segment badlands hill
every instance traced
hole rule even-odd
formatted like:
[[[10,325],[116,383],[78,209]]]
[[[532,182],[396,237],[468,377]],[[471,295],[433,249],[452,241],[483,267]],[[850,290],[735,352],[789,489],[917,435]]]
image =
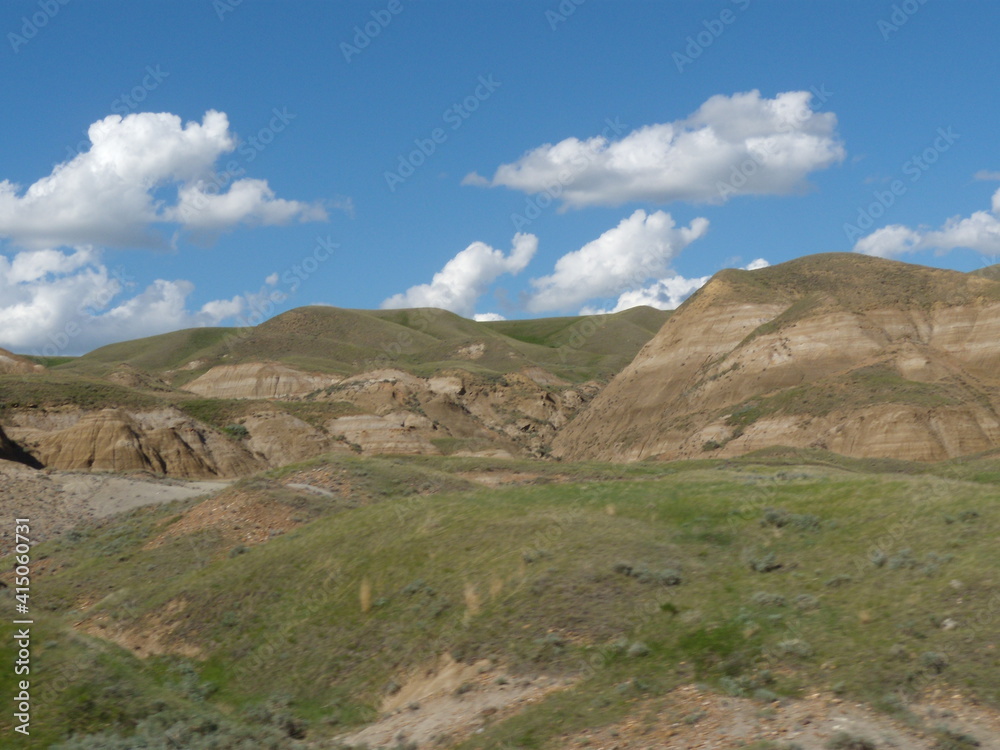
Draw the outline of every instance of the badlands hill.
[[[503,374],[540,366],[559,378],[576,382],[610,377],[631,361],[637,351],[662,325],[671,313],[643,306],[599,318],[560,317],[521,321],[476,322],[444,310],[429,308],[372,311],[313,306],[297,308],[250,328],[197,328],[106,346],[58,367],[62,371],[105,378],[124,363],[140,371],[156,375],[175,386],[182,386],[221,366],[275,362],[307,376],[324,375],[350,376],[389,367],[425,377],[453,367],[484,374]],[[306,376],[301,386],[311,391],[313,383]]]
[[[25,358],[12,353],[4,349],[0,348],[0,374],[26,374],[44,371],[44,367]]]
[[[556,456],[612,460],[731,456],[774,445],[820,448],[846,455],[921,460],[938,460],[992,449],[1000,442],[1000,283],[990,274],[967,274],[858,255],[837,253],[809,256],[758,271],[721,271],[681,307],[638,355],[553,443]]]
[[[25,464],[68,470],[142,471],[188,478],[234,477],[327,453],[543,455],[555,434],[657,331],[669,313],[641,307],[611,316],[480,323],[440,310],[357,311],[325,307],[295,309],[250,329],[193,329],[105,347],[79,358],[46,359],[49,369],[12,354],[0,357],[9,372],[0,376],[0,455]]]

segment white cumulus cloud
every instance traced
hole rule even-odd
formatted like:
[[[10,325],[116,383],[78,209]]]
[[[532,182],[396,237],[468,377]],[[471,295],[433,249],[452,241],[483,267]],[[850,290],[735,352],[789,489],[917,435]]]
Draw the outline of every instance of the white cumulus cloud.
[[[241,313],[247,305],[242,297],[210,301],[197,310],[188,310],[187,301],[194,288],[189,281],[159,279],[137,294],[127,296],[132,283],[124,273],[111,270],[101,261],[99,252],[89,246],[66,251],[48,249],[23,251],[10,258],[0,254],[0,346],[23,353],[45,355],[76,355],[112,342],[148,336],[182,328],[216,325]]]
[[[473,243],[450,259],[439,272],[434,275],[430,283],[410,287],[406,292],[394,295],[382,302],[381,308],[433,307],[445,309],[466,317],[472,317],[477,300],[497,278],[504,274],[517,274],[526,267],[537,250],[538,242],[533,234],[519,233],[514,236],[512,249],[508,255],[482,242]]]
[[[711,276],[689,278],[676,274],[659,280],[645,287],[627,291],[620,295],[616,303],[608,308],[586,307],[579,311],[581,315],[616,313],[634,307],[644,305],[664,310],[676,309],[692,294],[708,282]],[[770,266],[769,262],[761,257],[743,267],[743,270],[755,270]]]
[[[473,317],[474,320],[480,322],[490,322],[503,321],[507,320],[506,317],[498,313],[490,312],[486,313],[476,314]]]
[[[950,218],[937,230],[924,227],[912,228],[901,225],[891,225],[881,228],[858,240],[853,248],[855,252],[879,257],[890,258],[912,252],[931,249],[943,253],[958,248],[966,248],[990,255],[1000,253],[1000,189],[993,194],[989,211],[977,211],[966,217],[957,216]]]
[[[589,300],[612,297],[636,288],[648,280],[662,277],[667,272],[670,261],[689,244],[705,234],[709,224],[707,219],[695,218],[688,227],[677,227],[670,214],[660,211],[649,214],[640,209],[578,250],[566,254],[557,261],[552,274],[530,280],[534,290],[527,298],[526,306],[531,312],[562,311],[577,308]]]
[[[810,91],[789,91],[767,100],[756,90],[730,96],[714,95],[687,119],[642,127],[615,141],[602,135],[583,140],[574,137],[535,148],[513,163],[501,165],[490,180],[471,172],[462,184],[502,186],[530,193],[548,192],[569,207],[600,205],[616,206],[629,201],[722,203],[736,195],[785,195],[803,188],[806,175],[844,160],[846,153],[836,131],[836,114],[813,111]]]
[[[137,113],[124,116],[112,115],[92,124],[87,132],[92,145],[25,189],[7,180],[0,181],[0,236],[22,247],[32,249],[89,244],[118,247],[160,247],[167,244],[155,225],[174,222],[181,229],[205,233],[225,231],[239,224],[280,224],[295,220],[325,219],[325,210],[319,205],[277,199],[264,180],[239,179],[211,193],[209,187],[214,181],[213,165],[223,154],[233,151],[237,145],[224,112],[208,111],[201,122],[182,123],[181,118],[169,113]],[[168,200],[171,188],[178,190],[176,204]]]

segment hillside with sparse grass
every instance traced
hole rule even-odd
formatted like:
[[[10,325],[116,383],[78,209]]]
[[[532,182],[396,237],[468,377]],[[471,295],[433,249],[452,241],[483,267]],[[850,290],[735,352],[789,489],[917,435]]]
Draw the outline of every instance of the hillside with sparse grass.
[[[237,747],[240,736],[260,747],[329,747],[334,738],[355,747],[393,731],[405,747],[518,748],[586,747],[586,737],[611,737],[642,721],[648,737],[667,737],[680,722],[685,691],[698,684],[706,730],[714,694],[745,702],[760,727],[742,729],[744,746],[767,737],[765,714],[820,696],[866,706],[866,721],[926,749],[942,722],[956,735],[972,730],[958,719],[923,719],[924,704],[952,694],[985,711],[1000,708],[993,622],[1000,597],[992,553],[1000,519],[996,458],[939,465],[865,462],[787,450],[731,461],[614,465],[476,459],[332,457],[295,465],[240,482],[213,498],[146,507],[81,526],[37,547],[35,660],[40,681],[31,747],[95,748],[158,747]],[[813,706],[815,736],[831,741],[836,731]],[[663,713],[636,713],[663,704]]]
[[[251,328],[210,328],[192,329],[106,346],[56,367],[61,371],[104,376],[122,362],[168,379],[173,385],[183,385],[216,365],[266,361],[279,362],[301,370],[345,376],[388,367],[426,376],[444,369],[459,367],[475,373],[504,374],[528,367],[543,367],[557,376],[575,382],[609,377],[626,365],[669,316],[669,312],[639,307],[609,316],[575,317],[518,321],[476,322],[443,310],[426,308],[405,310],[352,310],[319,306],[293,309]]]

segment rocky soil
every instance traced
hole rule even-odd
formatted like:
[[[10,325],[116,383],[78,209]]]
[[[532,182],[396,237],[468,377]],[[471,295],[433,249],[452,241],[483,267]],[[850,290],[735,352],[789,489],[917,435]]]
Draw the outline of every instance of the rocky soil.
[[[493,379],[455,369],[426,379],[398,370],[379,370],[341,379],[298,371],[282,365],[262,363],[215,367],[187,387],[208,398],[252,399],[254,406],[233,421],[245,431],[242,435],[228,434],[195,419],[175,407],[84,409],[72,406],[9,409],[0,428],[0,458],[61,470],[122,472],[143,471],[186,479],[233,478],[335,452],[370,454],[532,456],[545,455],[555,435],[601,388],[596,382],[572,386],[537,368]],[[280,407],[280,403],[326,406],[351,405],[345,415],[305,420]]]
[[[84,521],[109,516],[148,504],[161,503],[216,493],[228,486],[229,482],[213,481],[190,482],[138,474],[130,477],[48,470],[37,471],[17,463],[0,460],[0,515],[7,519],[29,517],[32,542],[41,542],[52,538]],[[13,526],[0,527],[0,556],[8,554],[13,547]]]

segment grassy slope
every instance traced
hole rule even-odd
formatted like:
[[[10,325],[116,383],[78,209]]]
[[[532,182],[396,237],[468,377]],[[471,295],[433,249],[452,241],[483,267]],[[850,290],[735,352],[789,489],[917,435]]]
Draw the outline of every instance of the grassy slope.
[[[895,710],[894,691],[950,684],[1000,707],[996,654],[985,650],[1000,591],[991,568],[999,517],[996,459],[931,467],[889,462],[867,464],[817,452],[771,453],[738,461],[620,466],[541,464],[470,459],[336,459],[333,468],[349,472],[372,503],[320,518],[237,557],[227,556],[208,531],[144,552],[143,542],[176,517],[177,508],[148,508],[35,550],[61,569],[35,581],[36,595],[49,611],[38,627],[38,673],[67,675],[38,708],[39,743],[51,740],[70,722],[86,731],[154,711],[153,699],[188,713],[238,712],[284,693],[292,698],[291,712],[312,722],[313,737],[371,717],[387,683],[411,666],[447,650],[466,660],[490,655],[522,673],[584,672],[581,683],[468,741],[467,747],[555,747],[558,734],[622,717],[633,699],[697,679],[734,693],[827,688]],[[205,650],[204,662],[159,656],[142,662],[113,646],[69,633],[72,609],[85,600],[123,627],[142,625],[171,600],[187,602],[178,635]],[[495,490],[471,489],[451,472],[526,469],[542,474],[535,485]],[[676,569],[684,582],[675,587],[623,574],[621,563],[656,574]],[[358,597],[364,580],[371,589],[372,610],[363,613]],[[467,613],[470,589],[482,602],[477,615]],[[766,573],[752,570],[770,557],[781,567]],[[628,647],[642,642],[649,654],[629,657]],[[948,617],[961,623],[954,631],[938,627]],[[571,483],[546,483],[556,471]]]
[[[30,375],[0,375],[0,415],[7,409],[25,408],[43,406],[75,405],[85,409],[117,406],[124,407],[153,407],[163,403],[162,397],[128,388],[95,378],[58,371],[51,371]]]
[[[442,310],[425,309],[364,311],[322,307],[306,307],[286,312],[252,329],[193,329],[107,346],[59,366],[60,371],[102,376],[123,361],[149,372],[161,373],[179,368],[193,360],[205,360],[202,366],[173,375],[176,386],[217,364],[267,360],[277,360],[299,368],[339,374],[351,374],[381,367],[399,367],[424,375],[454,366],[486,373],[504,373],[537,364],[575,382],[609,377],[625,365],[668,317],[669,313],[641,307],[598,318],[561,318],[495,323],[478,323]],[[486,347],[475,360],[455,355],[462,347],[481,343]]]
[[[967,304],[979,299],[1000,300],[1000,283],[985,276],[923,266],[851,253],[826,253],[807,256],[755,271],[727,269],[714,276],[733,298],[749,302],[794,301],[811,297],[828,302],[850,311],[862,311],[878,307],[903,310],[927,309],[935,305]],[[692,299],[703,293],[718,293],[705,287],[692,295]]]

